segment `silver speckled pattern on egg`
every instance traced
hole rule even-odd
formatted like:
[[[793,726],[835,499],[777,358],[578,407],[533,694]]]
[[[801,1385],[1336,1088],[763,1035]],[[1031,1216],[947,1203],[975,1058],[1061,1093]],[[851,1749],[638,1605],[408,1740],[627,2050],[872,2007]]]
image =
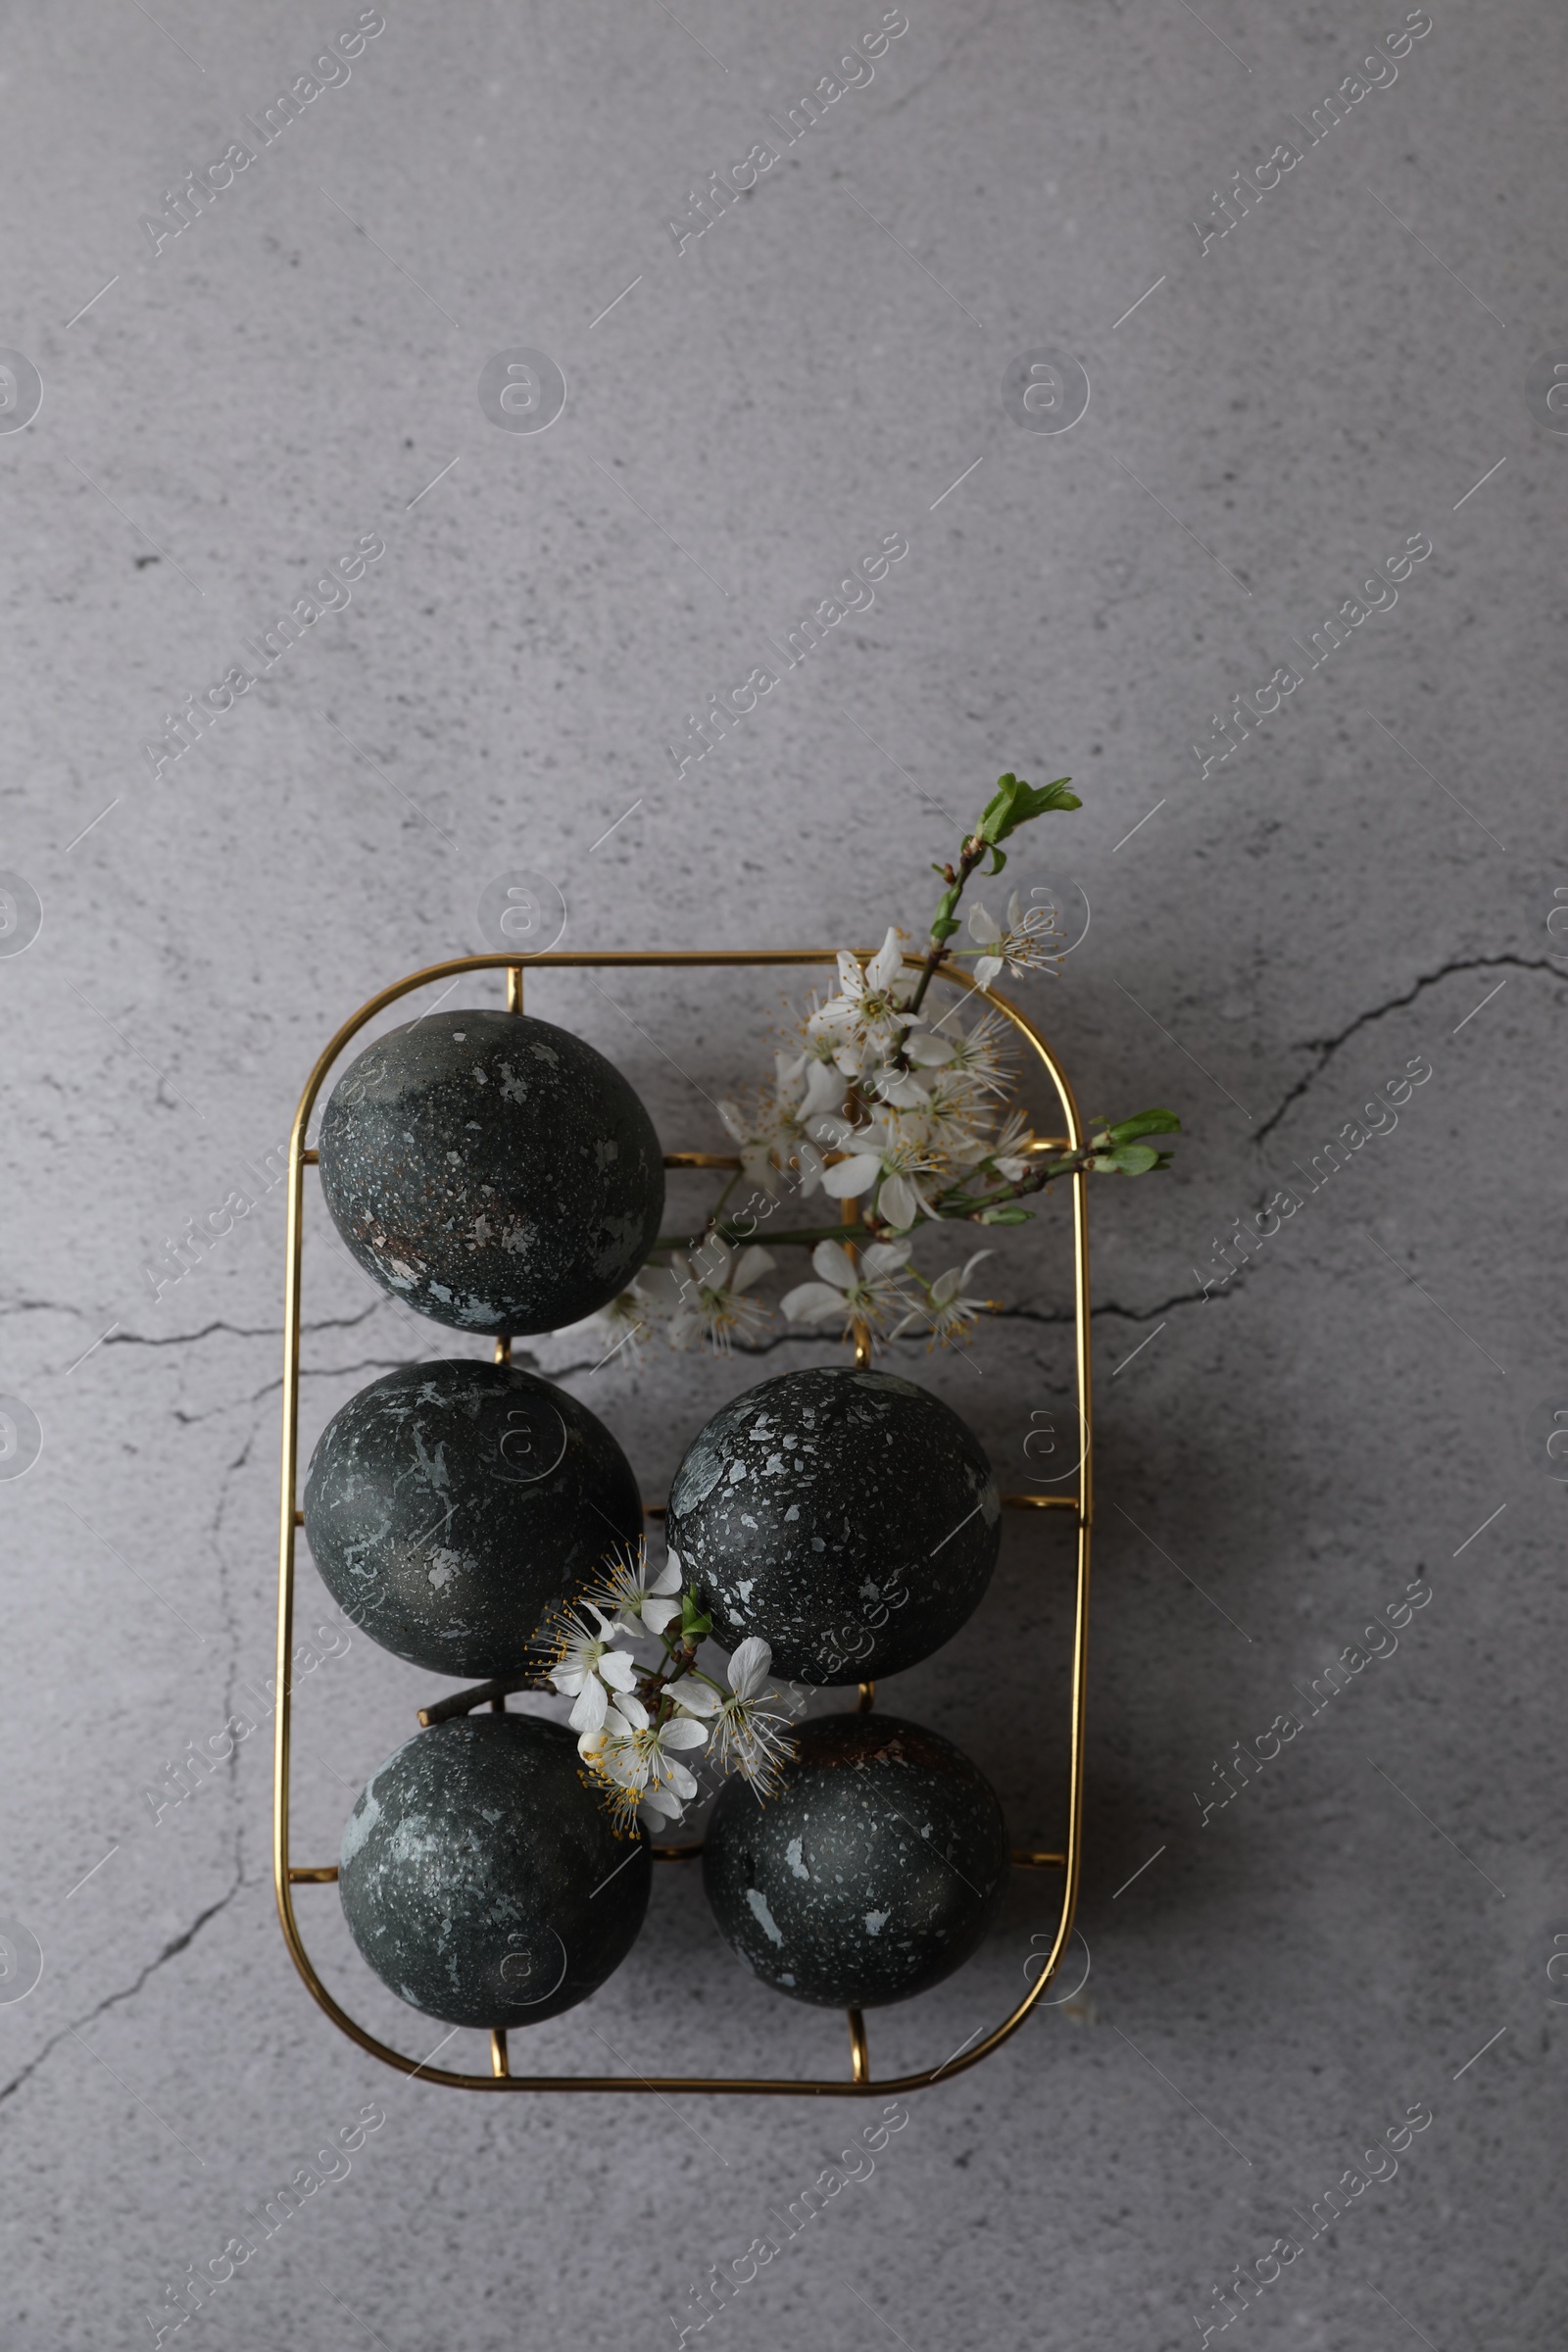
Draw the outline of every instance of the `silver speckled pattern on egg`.
[[[358,1393],[331,1418],[313,1454],[305,1490],[305,1531],[318,1571],[349,1620],[396,1655],[435,1672],[474,1678],[516,1672],[541,1662],[534,1644],[549,1614],[582,1588],[609,1547],[641,1535],[642,1507],[634,1475],[613,1436],[585,1405],[555,1385],[519,1366],[445,1358],[397,1368]]]
[[[334,1088],[322,1117],[318,1151],[322,1193],[338,1230],[357,1260],[381,1286],[439,1322],[485,1334],[522,1335],[560,1329],[595,1311],[626,1285],[657,1237],[664,1200],[662,1154],[651,1118],[625,1077],[585,1040],[533,1017],[488,1009],[439,1013],[392,1031],[360,1054]]]
[[[960,1418],[931,1393],[890,1373],[828,1366],[783,1374],[749,1391],[716,1413],[687,1449],[671,1488],[667,1537],[713,1612],[716,1637],[729,1648],[750,1634],[769,1642],[776,1673],[816,1685],[844,1684],[903,1670],[933,1653],[967,1620],[987,1588],[1000,1548],[1000,1501],[985,1451]]]
[[[412,2006],[448,2024],[485,2029],[520,2027],[559,2015],[595,1991],[625,1958],[643,1923],[651,1881],[651,1858],[640,1831],[617,1832],[564,1725],[510,1713],[457,1718],[422,1732],[395,1752],[362,1791],[343,1833],[338,1887],[346,1921],[364,1958],[389,1987]]]
[[[957,1747],[934,1732],[889,1717],[855,1714],[817,1717],[797,1728],[799,1755],[785,1770],[782,1791],[760,1807],[750,1787],[732,1780],[721,1793],[707,1827],[703,1865],[705,1887],[716,1924],[741,1960],[773,1988],[814,2005],[866,2008],[905,2000],[940,1982],[975,1953],[999,1902],[1010,1865],[1002,1807],[989,1784]]]

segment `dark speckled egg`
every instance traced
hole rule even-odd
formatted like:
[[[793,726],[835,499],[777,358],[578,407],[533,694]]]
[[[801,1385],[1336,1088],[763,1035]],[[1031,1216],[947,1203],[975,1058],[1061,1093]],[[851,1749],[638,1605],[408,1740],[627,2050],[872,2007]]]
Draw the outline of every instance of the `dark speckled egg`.
[[[327,1424],[310,1463],[304,1502],[306,1538],[322,1580],[350,1620],[394,1654],[434,1672],[477,1678],[516,1672],[540,1662],[532,1647],[547,1616],[579,1590],[616,1541],[635,1542],[644,1524],[636,1480],[617,1443],[601,1421],[567,1393],[521,1367],[447,1358],[401,1367],[356,1394]]]
[[[348,1926],[366,1961],[391,1989],[415,2008],[456,2027],[514,2028],[555,2017],[590,1995],[625,1958],[642,1925],[649,1893],[652,1861],[640,1831],[618,1831],[578,1757],[573,1735],[563,1725],[514,1714],[453,1718],[417,1735],[389,1758],[362,1792],[346,1825],[340,1852],[338,1888]]]
[[[319,1172],[326,1204],[350,1251],[375,1282],[436,1321],[490,1335],[539,1333],[564,1327],[596,1311],[627,1284],[657,1238],[665,1193],[662,1151],[649,1114],[621,1072],[583,1040],[538,1018],[493,1010],[468,1010],[423,1017],[379,1039],[355,1060],[334,1089],[320,1123]]]
[[[844,1684],[902,1671],[934,1652],[965,1622],[986,1591],[1000,1548],[1000,1501],[987,1458],[974,1435],[948,1405],[916,1385],[885,1372],[838,1367],[788,1372],[749,1391],[716,1413],[686,1451],[671,1489],[668,1541],[708,1598],[717,1638],[729,1648],[751,1634],[769,1642],[775,1673],[814,1685]]]
[[[705,1888],[717,1925],[743,1962],[771,1986],[812,2005],[866,2008],[898,2002],[935,1985],[974,1954],[999,1903],[1009,1866],[1008,1838],[999,1799],[980,1772],[951,1741],[927,1730],[887,1716],[854,1714],[817,1717],[797,1728],[798,1756],[784,1768],[782,1791],[760,1806],[753,1788],[738,1779],[727,1783],[709,1821],[703,1862]]]

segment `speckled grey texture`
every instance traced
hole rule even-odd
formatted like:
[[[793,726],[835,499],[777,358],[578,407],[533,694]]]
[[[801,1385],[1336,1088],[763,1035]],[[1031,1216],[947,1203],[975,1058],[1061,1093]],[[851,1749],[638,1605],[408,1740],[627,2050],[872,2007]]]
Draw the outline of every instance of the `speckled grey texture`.
[[[392,1755],[362,1790],[343,1833],[338,1886],[344,1916],[365,1960],[403,2001],[451,2025],[489,2028],[542,2023],[585,1999],[621,1964],[641,1929],[651,1884],[651,1862],[640,1831],[617,1831],[565,1728],[531,1716],[487,1714],[453,1719],[421,1732]]]
[[[888,1372],[828,1366],[784,1373],[745,1393],[714,1415],[688,1447],[671,1488],[667,1538],[706,1594],[718,1638],[731,1647],[750,1634],[769,1642],[776,1673],[815,1685],[840,1685],[904,1670],[926,1657],[954,1635],[978,1605],[995,1567],[1000,1542],[1000,1501],[980,1442],[950,1406],[916,1384]]]
[[[635,1478],[617,1443],[598,1417],[570,1394],[520,1366],[447,1359],[403,1366],[361,1390],[330,1420],[312,1456],[305,1492],[305,1532],[317,1569],[351,1622],[400,1658],[451,1675],[489,1677],[542,1663],[536,1643],[545,1618],[579,1590],[607,1549],[641,1535],[642,1509]]]
[[[853,1714],[816,1717],[798,1729],[798,1757],[784,1768],[784,1787],[763,1804],[740,1779],[727,1783],[708,1823],[703,1883],[717,1925],[742,1962],[772,1987],[815,2006],[875,2008],[909,1998],[946,1979],[976,1951],[1002,1898],[1010,1866],[1006,1827],[997,1794],[973,1763],[946,1737],[891,1716]]]
[[[530,1334],[563,1328],[592,1313],[626,1284],[657,1236],[665,1194],[662,1151],[648,1112],[623,1075],[585,1040],[549,1022],[489,1008],[446,1011],[391,1031],[361,1054],[337,1082],[322,1115],[318,1147],[321,1189],[340,1234],[367,1273],[416,1310],[442,1323],[484,1334]]]
[[[43,903],[25,953],[0,956],[3,1387],[36,1411],[44,1451],[24,1478],[0,1481],[6,1625],[1,1900],[43,1947],[41,1981],[0,2007],[5,2352],[130,2352],[165,2299],[367,2100],[389,2118],[162,2352],[555,2352],[571,2341],[674,2347],[689,2302],[880,2111],[823,2099],[465,2094],[399,2081],[331,2027],[279,1938],[266,1725],[155,1818],[143,1791],[244,1706],[260,1723],[273,1664],[284,1139],[326,1040],[406,972],[492,945],[475,919],[492,878],[532,865],[554,876],[578,949],[870,945],[928,916],[937,861],[1002,769],[1072,775],[1085,807],[1013,842],[987,901],[1054,867],[1082,881],[1094,920],[1057,983],[1017,983],[1089,1114],[1169,1102],[1184,1117],[1168,1177],[1096,1182],[1091,1204],[1097,1502],[1081,1950],[994,2057],[906,2100],[907,2125],[686,2352],[1196,2352],[1213,2293],[1409,2104],[1437,2123],[1207,2352],[1562,2352],[1568,1928],[1559,1715],[1568,1654],[1565,1493],[1526,1454],[1521,1408],[1564,1401],[1568,443],[1529,411],[1537,359],[1567,346],[1563,99],[1568,11],[1551,0],[1432,1],[1397,77],[1324,132],[1311,112],[1406,15],[1407,0],[905,0],[911,29],[803,131],[788,109],[879,22],[884,0],[381,0],[387,29],[262,148],[245,128],[361,9],[200,6],[196,0],[13,8],[6,24],[7,297],[0,339],[44,381],[41,412],[0,438],[7,663],[5,866]],[[643,1937],[596,1999],[523,2040],[564,2070],[849,2076],[843,2020],[768,1994],[729,1955],[697,1872],[661,1867]],[[1016,1839],[1058,1846],[1068,1513],[1004,1514],[1002,1559],[954,1643],[878,1695],[957,1740],[993,1780]],[[529,972],[529,1009],[580,1032],[626,1070],[671,1149],[733,1150],[708,1098],[768,1075],[786,975]],[[896,1342],[884,1361],[945,1396],[980,1434],[1004,1492],[1061,1467],[1072,1304],[1058,1193],[977,1272],[1013,1312],[983,1323],[968,1360]],[[661,1499],[685,1444],[729,1395],[834,1346],[818,1334],[726,1360],[534,1342],[542,1369],[581,1395]],[[328,1864],[354,1793],[413,1727],[429,1680],[358,1636],[297,1696],[295,1854]],[[302,1443],[368,1379],[409,1357],[486,1352],[368,1284],[338,1245],[308,1178]],[[923,1999],[876,2014],[879,2079],[945,2058],[1007,2012],[1057,1888],[1015,1872],[981,1953]],[[1208,775],[1214,726],[1423,526],[1437,552]],[[1216,1253],[1368,1099],[1424,1051],[1437,1077],[1229,1279]],[[1436,1591],[1376,1662],[1243,1788],[1232,1766],[1423,1568]],[[330,1886],[297,1890],[326,1982],[373,2028],[422,2058],[450,2031],[416,2017],[359,1964]],[[1020,430],[1000,387],[1014,356],[1046,345],[1083,361],[1089,412],[1069,432]],[[551,353],[568,404],[547,432],[495,428],[476,385],[493,352]],[[372,530],[387,555],[266,670],[242,652]],[[784,636],[891,531],[911,546],[875,595],[800,660]],[[143,738],[241,661],[259,681],[154,781]],[[165,193],[247,137],[257,160],[155,255]],[[788,137],[781,162],[677,253],[710,172]],[[1294,138],[1289,173],[1200,253],[1231,176]],[[689,714],[797,661],[701,760]],[[487,2067],[483,2036],[461,2034],[434,2064]],[[299,1640],[328,1597],[301,1559]],[[713,1195],[671,1176],[671,1229]]]

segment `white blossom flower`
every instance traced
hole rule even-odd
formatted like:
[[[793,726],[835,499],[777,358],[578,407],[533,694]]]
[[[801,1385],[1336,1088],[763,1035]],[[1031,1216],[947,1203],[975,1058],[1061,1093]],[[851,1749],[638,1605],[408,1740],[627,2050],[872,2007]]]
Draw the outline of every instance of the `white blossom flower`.
[[[999,924],[980,902],[972,906],[967,916],[969,932],[984,951],[975,964],[975,980],[984,989],[1005,967],[1016,976],[1036,969],[1054,973],[1063,950],[1049,943],[1060,941],[1049,906],[1023,907],[1019,894],[1014,891],[1008,902],[1005,927]]]
[[[934,1215],[934,1203],[923,1181],[937,1174],[939,1165],[926,1122],[889,1113],[877,1122],[876,1144],[881,1180],[876,1200],[876,1214],[899,1233],[912,1227],[921,1215]]]
[[[921,1322],[929,1327],[933,1345],[948,1345],[967,1341],[979,1313],[998,1309],[999,1301],[961,1294],[976,1265],[993,1251],[984,1250],[974,1253],[960,1269],[952,1267],[931,1284],[927,1300],[911,1309],[896,1329],[893,1337]]]
[[[993,1150],[989,1131],[992,1113],[975,1082],[954,1066],[937,1074],[923,1117],[927,1152],[936,1171],[944,1177],[957,1176],[979,1164]]]
[[[675,1348],[685,1350],[705,1338],[718,1351],[728,1351],[735,1337],[750,1338],[764,1324],[768,1310],[762,1302],[742,1295],[776,1262],[768,1251],[755,1245],[737,1253],[722,1240],[712,1235],[689,1254],[672,1252],[670,1268],[659,1271],[657,1296],[669,1311],[668,1339]]]
[[[802,1052],[792,1056],[781,1052],[775,1054],[775,1081],[771,1090],[763,1090],[748,1106],[729,1098],[718,1103],[721,1121],[738,1147],[743,1175],[771,1198],[777,1197],[781,1173],[796,1155],[803,1133],[817,1116],[842,1110],[846,1079],[832,1059]]]
[[[600,1565],[601,1580],[586,1595],[587,1605],[606,1622],[608,1630],[633,1637],[649,1632],[659,1636],[681,1611],[679,1595],[682,1568],[678,1555],[671,1551],[657,1578],[649,1575],[646,1541],[639,1540],[636,1545],[618,1546]]]
[[[679,1759],[680,1753],[707,1745],[709,1735],[706,1725],[684,1712],[657,1722],[639,1699],[623,1699],[608,1710],[605,1725],[579,1738],[578,1753],[609,1787],[617,1811],[624,1818],[636,1813],[653,1825],[663,1819],[679,1821],[686,1803],[699,1792],[695,1777]]]
[[[585,1338],[606,1351],[601,1360],[617,1355],[634,1364],[641,1359],[641,1343],[649,1337],[656,1319],[656,1303],[644,1287],[645,1277],[639,1276],[597,1312],[551,1335],[557,1338]]]
[[[771,1667],[771,1647],[760,1637],[749,1637],[738,1645],[727,1666],[730,1695],[719,1704],[713,1728],[713,1744],[723,1770],[737,1770],[762,1796],[773,1792],[780,1784],[782,1764],[796,1753],[796,1744],[788,1730],[788,1718],[765,1706],[761,1701],[778,1697],[778,1691],[762,1691]]]
[[[1021,1112],[1013,1111],[992,1144],[987,1153],[998,1171],[1011,1183],[1021,1182],[1036,1166],[1035,1156],[1029,1148],[1034,1140],[1027,1121]]]
[[[962,1076],[982,1093],[1004,1095],[1009,1085],[1012,1066],[1003,1052],[1007,1025],[1004,1014],[989,1008],[972,1029],[967,1031],[952,1016],[947,1016],[931,1033],[950,1037],[955,1049],[953,1059],[944,1076],[951,1079]]]
[[[812,1250],[812,1265],[818,1279],[793,1288],[780,1302],[788,1320],[812,1325],[839,1315],[847,1335],[858,1320],[876,1330],[883,1327],[892,1308],[906,1303],[908,1294],[899,1287],[899,1279],[913,1248],[909,1242],[872,1244],[863,1250],[858,1264],[843,1244],[825,1239]]]
[[[787,1157],[796,1136],[796,1114],[802,1094],[803,1060],[775,1054],[775,1086],[759,1094],[748,1106],[731,1098],[722,1099],[717,1105],[721,1122],[739,1149],[742,1175],[772,1198],[777,1195],[780,1160]]]
[[[596,1731],[605,1723],[611,1692],[630,1692],[637,1671],[633,1657],[612,1645],[617,1629],[590,1602],[594,1625],[572,1611],[563,1612],[552,1628],[554,1664],[547,1668],[547,1677],[558,1692],[575,1699],[568,1718],[571,1728],[581,1734]]]
[[[840,1069],[853,1076],[869,1060],[880,1063],[894,1056],[909,1019],[903,997],[894,986],[903,968],[900,931],[890,925],[884,943],[862,970],[856,957],[844,950],[837,956],[841,990],[808,1018],[808,1029],[810,1036],[831,1038]]]
[[[848,1148],[843,1158],[826,1168],[821,1180],[823,1191],[840,1200],[863,1197],[881,1182],[876,1207],[878,1216],[899,1231],[913,1225],[921,1214],[935,1213],[919,1180],[937,1173],[941,1162],[932,1147],[923,1105],[919,1112],[906,1113],[890,1107],[868,1123],[851,1130],[847,1122],[818,1122],[819,1134],[833,1128],[833,1140]]]

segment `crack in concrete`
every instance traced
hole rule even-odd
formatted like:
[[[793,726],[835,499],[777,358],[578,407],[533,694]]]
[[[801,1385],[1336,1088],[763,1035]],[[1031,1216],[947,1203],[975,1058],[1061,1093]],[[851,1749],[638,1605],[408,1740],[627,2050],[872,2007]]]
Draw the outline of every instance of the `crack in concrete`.
[[[193,1345],[218,1332],[247,1338],[269,1337],[281,1340],[283,1324],[256,1327],[235,1326],[223,1320],[216,1320],[195,1331],[159,1337],[125,1332],[105,1340],[105,1348],[125,1346],[160,1348]],[[388,1302],[378,1298],[358,1314],[339,1318],[324,1318],[315,1322],[301,1322],[301,1333],[356,1328]]]
[[[1138,1323],[1148,1322],[1187,1304],[1204,1303],[1205,1294],[1201,1291],[1195,1294],[1177,1294],[1143,1310],[1130,1309],[1111,1301],[1091,1306],[1091,1321],[1105,1315]],[[1072,1310],[1044,1310],[1015,1306],[1002,1308],[992,1319],[999,1322],[1014,1319],[1051,1327],[1072,1327],[1076,1316]]]
[[[189,1927],[170,1941],[140,1972],[131,1984],[111,1993],[74,2027],[68,2026],[51,2037],[25,2066],[0,2089],[0,2104],[10,2097],[43,2065],[48,2056],[74,2032],[81,2032],[109,2010],[138,1993],[157,1970],[188,1948],[205,1926],[223,1911],[248,1883],[241,1874],[223,1895],[197,1915]]]
[[[317,1377],[344,1377],[367,1370],[395,1370],[405,1368],[412,1359],[405,1355],[394,1358],[371,1358],[341,1366],[300,1366],[299,1377],[301,1381]],[[253,1394],[248,1401],[253,1405],[270,1396],[276,1396],[282,1389],[282,1376],[278,1375]],[[538,1366],[514,1353],[512,1360],[518,1368],[536,1370]]]
[[[1293,1102],[1307,1091],[1341,1048],[1363,1027],[1394,1011],[1410,1005],[1428,989],[1451,974],[1469,970],[1483,971],[1503,966],[1530,971],[1544,971],[1561,981],[1568,975],[1546,958],[1526,958],[1513,953],[1455,959],[1419,978],[1405,992],[1355,1016],[1344,1029],[1330,1038],[1299,1041],[1299,1049],[1318,1055],[1312,1067],[1287,1092],[1275,1111],[1256,1127],[1250,1140],[1257,1146],[1282,1119]]]

